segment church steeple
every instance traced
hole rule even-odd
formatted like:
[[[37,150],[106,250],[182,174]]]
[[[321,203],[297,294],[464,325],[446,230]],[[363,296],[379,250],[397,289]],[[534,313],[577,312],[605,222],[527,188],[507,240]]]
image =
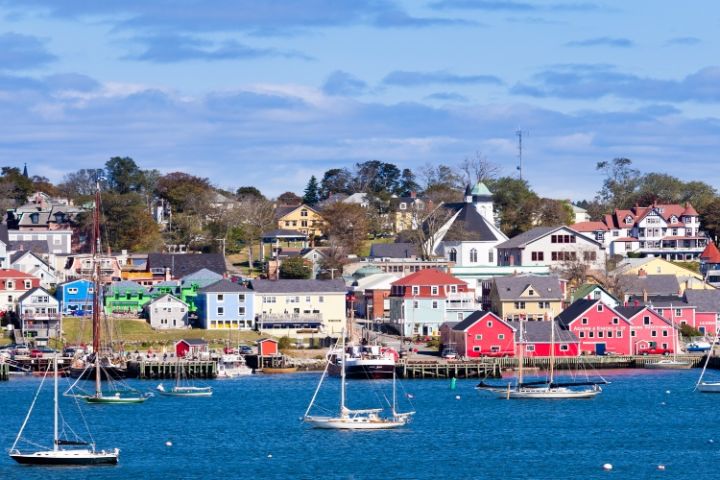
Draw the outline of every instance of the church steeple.
[[[29,177],[27,169],[27,163],[26,164],[25,162],[23,171],[23,175],[25,178],[29,178]]]

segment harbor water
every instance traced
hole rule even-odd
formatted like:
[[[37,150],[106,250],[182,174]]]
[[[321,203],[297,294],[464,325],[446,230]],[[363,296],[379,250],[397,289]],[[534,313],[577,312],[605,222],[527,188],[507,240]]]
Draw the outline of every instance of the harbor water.
[[[0,476],[4,479],[145,479],[172,478],[193,479],[226,478],[426,479],[449,478],[546,479],[629,478],[715,479],[720,458],[719,395],[692,392],[699,370],[673,371],[648,371],[640,369],[602,372],[611,382],[595,400],[507,401],[474,390],[475,380],[457,380],[453,390],[449,380],[407,380],[398,391],[400,411],[412,408],[417,412],[411,424],[399,430],[363,432],[312,430],[300,421],[321,374],[257,375],[232,380],[207,382],[215,388],[211,398],[167,398],[157,396],[140,405],[81,405],[85,419],[90,425],[98,448],[120,448],[120,464],[114,467],[56,468],[19,466],[6,456],[41,380],[34,378],[14,378],[0,385],[3,425],[0,431]],[[351,408],[373,407],[391,396],[390,381],[348,381],[348,403]],[[45,446],[52,431],[51,393],[49,388],[46,396],[41,396],[27,431],[30,436],[43,429]],[[339,380],[327,379],[319,397],[320,405],[336,409]],[[73,399],[62,398],[63,410],[76,431],[83,432],[82,418],[74,416]],[[144,390],[153,389],[158,382],[134,381],[131,385]],[[603,464],[612,464],[612,471],[603,471]]]

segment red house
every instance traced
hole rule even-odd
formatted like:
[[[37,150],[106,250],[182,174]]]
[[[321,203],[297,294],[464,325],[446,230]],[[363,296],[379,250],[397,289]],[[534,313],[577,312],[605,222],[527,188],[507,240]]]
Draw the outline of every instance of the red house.
[[[718,328],[720,317],[720,290],[695,290],[687,289],[684,295],[685,301],[689,304],[695,306],[695,327],[702,332],[712,334]]]
[[[675,328],[671,322],[660,315],[656,311],[649,307],[645,306],[634,306],[630,307],[617,307],[617,312],[630,322],[630,352],[636,355],[641,353],[645,350],[652,348],[657,347],[673,352],[675,349]]]
[[[450,331],[450,337],[447,342],[443,339],[443,346],[454,344],[457,351],[461,356],[470,357],[493,356],[515,356],[515,328],[511,326],[492,312],[477,311],[468,316],[464,320],[453,325]],[[446,330],[441,327],[441,335]]]
[[[188,357],[188,358],[199,357],[204,354],[208,354],[209,353],[207,341],[200,339],[182,339],[175,343],[175,351],[177,356],[181,358]]]
[[[580,352],[585,353],[603,355],[610,352],[622,355],[628,355],[632,353],[630,338],[630,322],[622,315],[599,299],[591,300],[582,298],[576,301],[560,314],[557,319],[562,328],[573,332],[580,341]]]

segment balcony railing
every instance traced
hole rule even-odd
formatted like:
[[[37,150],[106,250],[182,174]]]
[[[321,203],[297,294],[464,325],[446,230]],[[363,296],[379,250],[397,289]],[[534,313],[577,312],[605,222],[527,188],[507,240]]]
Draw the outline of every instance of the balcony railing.
[[[289,313],[285,314],[267,313],[262,313],[257,318],[257,322],[301,322],[305,321],[322,322],[323,317],[321,313]]]

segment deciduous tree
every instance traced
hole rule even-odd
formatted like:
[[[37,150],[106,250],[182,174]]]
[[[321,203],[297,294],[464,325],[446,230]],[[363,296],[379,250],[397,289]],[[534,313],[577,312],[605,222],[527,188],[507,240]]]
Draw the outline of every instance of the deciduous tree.
[[[341,202],[337,202],[329,206],[322,211],[322,215],[325,220],[325,231],[331,242],[341,245],[350,253],[359,254],[364,241],[368,239],[368,214],[366,209],[357,204],[350,204]]]

